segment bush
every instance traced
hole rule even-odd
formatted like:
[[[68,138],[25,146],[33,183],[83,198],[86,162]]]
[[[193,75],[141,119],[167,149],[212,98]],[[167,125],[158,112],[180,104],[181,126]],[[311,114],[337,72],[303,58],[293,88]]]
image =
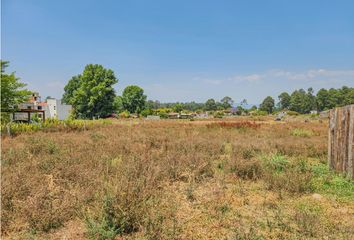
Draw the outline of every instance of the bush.
[[[293,136],[302,137],[310,137],[314,135],[314,132],[313,131],[299,128],[296,128],[292,130],[290,134]]]
[[[297,116],[301,114],[295,111],[287,111],[287,113],[286,111],[287,115],[292,116]]]
[[[296,194],[308,192],[312,192],[313,189],[312,184],[312,173],[310,169],[307,165],[305,161],[299,160],[291,162],[284,157],[278,154],[276,154],[266,159],[264,163],[265,165],[265,170],[264,179],[267,184],[269,189],[281,192],[283,190],[293,194]]]
[[[323,232],[322,230],[323,226],[321,223],[321,217],[323,213],[321,206],[314,202],[308,201],[303,201],[299,203],[298,203],[296,207],[295,208],[295,214],[294,218],[297,225],[299,229],[298,230],[301,235],[303,235],[311,237],[316,237],[317,233],[319,232]]]
[[[215,118],[223,118],[224,114],[223,112],[219,111],[218,111],[214,113],[213,116]]]
[[[257,110],[250,112],[250,115],[253,116],[267,116],[268,114],[268,112],[260,110]]]
[[[130,113],[129,112],[125,110],[126,111],[124,111],[120,113],[119,114],[119,118],[129,118],[130,117]]]

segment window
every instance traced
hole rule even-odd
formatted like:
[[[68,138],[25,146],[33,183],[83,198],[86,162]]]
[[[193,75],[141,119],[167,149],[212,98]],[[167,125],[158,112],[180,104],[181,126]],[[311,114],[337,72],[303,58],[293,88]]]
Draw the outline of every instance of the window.
[[[27,109],[31,109],[31,106],[27,106]]]
[[[53,106],[54,110],[56,110],[56,106]]]
[[[38,110],[42,110],[42,106],[38,106]]]

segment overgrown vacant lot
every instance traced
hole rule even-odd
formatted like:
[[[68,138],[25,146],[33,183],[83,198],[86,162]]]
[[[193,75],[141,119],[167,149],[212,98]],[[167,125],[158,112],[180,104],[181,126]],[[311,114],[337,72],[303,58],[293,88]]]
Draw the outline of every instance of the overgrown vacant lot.
[[[127,121],[93,128],[85,131],[61,132],[39,132],[2,139],[2,233],[9,239],[208,239],[354,239],[354,183],[329,171],[326,164],[327,150],[327,124],[315,120],[306,123],[302,120],[287,122],[260,121],[243,123],[246,119],[218,121],[135,121],[133,125]]]

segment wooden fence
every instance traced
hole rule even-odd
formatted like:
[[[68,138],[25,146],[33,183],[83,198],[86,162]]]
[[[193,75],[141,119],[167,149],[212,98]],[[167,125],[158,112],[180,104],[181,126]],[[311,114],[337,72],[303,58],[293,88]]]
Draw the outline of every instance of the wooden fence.
[[[330,110],[329,117],[329,127],[328,150],[328,159],[329,167],[334,170],[345,174],[349,177],[354,179],[354,105],[348,105],[348,106],[337,108]]]

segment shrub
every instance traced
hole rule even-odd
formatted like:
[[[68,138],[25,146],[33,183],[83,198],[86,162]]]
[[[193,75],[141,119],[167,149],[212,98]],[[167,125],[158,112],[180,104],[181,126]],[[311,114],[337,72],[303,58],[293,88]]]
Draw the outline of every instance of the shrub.
[[[223,118],[224,114],[223,112],[219,111],[218,111],[214,113],[213,116],[215,118]]]
[[[297,116],[301,114],[295,111],[287,111],[287,113],[286,111],[287,115],[292,116]]]
[[[128,111],[124,111],[120,113],[119,114],[119,118],[129,118],[130,117],[130,113]]]
[[[321,219],[323,212],[321,206],[314,202],[308,201],[303,201],[299,203],[298,203],[296,207],[295,208],[295,214],[294,218],[296,223],[297,223],[299,234],[311,237],[316,237],[317,233],[322,233],[322,230],[323,226],[321,223]]]
[[[296,128],[292,130],[291,133],[292,136],[303,137],[310,137],[314,135],[314,132],[313,131],[299,128]]]
[[[208,129],[209,128],[218,127],[224,128],[228,128],[245,129],[258,129],[260,126],[261,125],[254,122],[247,121],[237,122],[228,122],[222,121],[224,122],[214,122],[206,125]]]
[[[244,159],[246,160],[241,160],[235,161],[231,168],[231,171],[236,173],[237,176],[243,179],[247,179],[254,180],[261,178],[263,174],[263,170],[262,165],[260,161],[255,159]]]
[[[354,185],[354,181],[347,178],[339,174],[335,174],[334,172],[329,170],[327,164],[320,163],[313,166],[312,170],[314,177],[312,180],[312,185],[315,191],[320,193],[333,195],[339,198],[349,199],[353,199]]]
[[[311,181],[312,181],[312,173],[304,161],[295,161],[291,162],[284,157],[278,154],[276,154],[266,159],[264,163],[265,165],[265,170],[264,179],[267,184],[269,189],[281,192],[283,190],[293,194],[298,194],[307,192],[311,192],[313,189]]]

